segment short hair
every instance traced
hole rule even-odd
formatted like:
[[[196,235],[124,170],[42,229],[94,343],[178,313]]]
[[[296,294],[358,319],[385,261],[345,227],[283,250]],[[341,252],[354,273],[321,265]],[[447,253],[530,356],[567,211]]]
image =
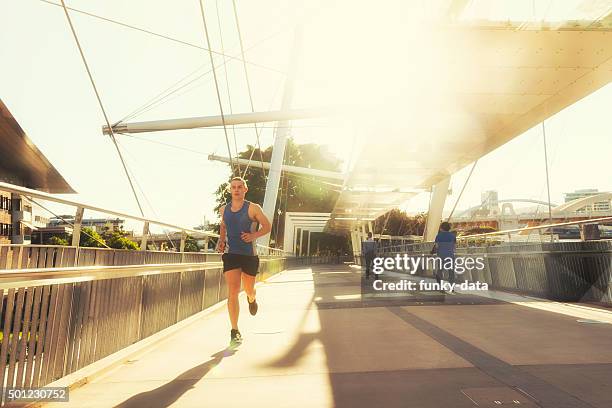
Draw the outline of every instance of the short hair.
[[[372,238],[372,232],[368,232],[367,235],[368,238]]]
[[[233,181],[241,181],[246,188],[248,188],[247,183],[247,181],[243,178],[239,176],[234,176],[236,177],[232,177],[229,184],[232,184],[230,183]],[[228,184],[228,189],[229,187],[229,185]]]
[[[442,222],[440,225],[440,229],[442,229],[444,231],[450,231],[451,227],[451,224],[448,222]]]

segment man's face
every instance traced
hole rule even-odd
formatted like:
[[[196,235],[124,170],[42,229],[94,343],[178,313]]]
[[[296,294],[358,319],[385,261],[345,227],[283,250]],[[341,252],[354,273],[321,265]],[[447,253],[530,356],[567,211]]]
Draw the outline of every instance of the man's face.
[[[245,198],[245,195],[248,190],[245,186],[243,182],[239,180],[232,180],[230,186],[230,190],[232,197],[232,199],[236,199],[240,200]]]

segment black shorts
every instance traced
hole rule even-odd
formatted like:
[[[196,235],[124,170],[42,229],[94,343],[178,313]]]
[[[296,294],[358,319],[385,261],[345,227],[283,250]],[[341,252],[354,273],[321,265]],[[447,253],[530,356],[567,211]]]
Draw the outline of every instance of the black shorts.
[[[245,273],[252,276],[256,276],[258,272],[259,262],[259,257],[255,255],[254,256],[238,254],[229,253],[225,253],[222,255],[223,267],[223,272],[234,269],[241,269]]]

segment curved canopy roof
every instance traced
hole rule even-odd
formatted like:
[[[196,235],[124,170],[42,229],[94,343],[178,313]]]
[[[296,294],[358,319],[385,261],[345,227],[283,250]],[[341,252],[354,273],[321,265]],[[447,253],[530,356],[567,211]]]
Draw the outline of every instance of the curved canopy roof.
[[[351,228],[360,223],[370,220],[403,203],[417,192],[430,189],[433,185],[570,105],[612,81],[612,28],[585,29],[584,25],[567,29],[518,29],[514,27],[476,27],[453,26],[431,31],[427,40],[431,46],[416,50],[411,57],[413,65],[404,78],[395,84],[394,95],[399,96],[391,109],[384,112],[369,112],[370,117],[359,129],[363,137],[363,147],[356,157],[327,227],[331,231]]]
[[[1,100],[0,102],[0,181],[6,181],[29,188],[51,193],[76,193],[57,170],[46,158],[40,150],[32,143],[16,120]]]

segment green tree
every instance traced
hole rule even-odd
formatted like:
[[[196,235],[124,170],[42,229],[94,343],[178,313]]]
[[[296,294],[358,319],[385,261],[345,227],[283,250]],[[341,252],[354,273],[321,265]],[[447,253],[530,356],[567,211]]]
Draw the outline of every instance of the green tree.
[[[296,211],[305,212],[331,212],[337,199],[341,186],[337,184],[337,180],[327,180],[317,177],[291,173],[282,173],[276,208],[275,220],[272,220],[271,238],[277,242],[281,241],[284,231],[284,217],[286,212]],[[287,141],[284,161],[286,165],[332,171],[340,171],[341,160],[330,153],[325,146],[314,144],[296,144],[290,137]],[[251,163],[245,175],[249,190],[247,194],[248,200],[262,205],[265,194],[265,187],[266,183],[260,163],[261,155],[264,162],[271,162],[272,146],[262,152],[253,146],[248,145],[246,150],[239,153],[239,157],[245,159],[251,158]],[[218,187],[215,193],[217,204],[215,208],[216,212],[232,198],[227,190],[228,181]],[[343,247],[346,236],[336,236],[329,239],[338,241],[336,246]],[[217,233],[219,229],[219,222],[213,226]],[[241,174],[244,173],[244,166],[241,166]]]
[[[186,238],[185,243],[184,251],[187,252],[199,252],[199,248],[197,244],[197,241],[192,237],[188,235]]]
[[[50,245],[68,246],[69,244],[67,240],[63,238],[56,236],[52,236],[47,240],[47,244]]]
[[[102,236],[108,246],[115,249],[122,249],[139,250],[139,245],[135,242],[131,240],[126,237],[126,233],[122,231],[115,231],[111,232],[106,230],[102,235]]]
[[[394,236],[417,235],[423,235],[427,218],[427,215],[423,213],[415,216],[410,216],[405,212],[398,209],[394,209],[380,216],[373,222],[373,226],[375,234],[381,234]]]
[[[80,240],[79,246],[84,247],[93,247],[97,248],[104,247],[106,243],[102,236],[96,231],[90,227],[84,227],[81,229]]]

